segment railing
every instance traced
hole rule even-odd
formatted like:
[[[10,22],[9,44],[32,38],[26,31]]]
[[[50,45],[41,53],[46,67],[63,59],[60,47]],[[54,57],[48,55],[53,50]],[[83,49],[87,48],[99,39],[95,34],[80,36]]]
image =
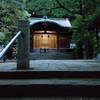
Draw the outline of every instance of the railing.
[[[0,53],[0,60],[2,58],[9,48],[18,37],[21,33],[21,31],[19,31],[8,44]]]

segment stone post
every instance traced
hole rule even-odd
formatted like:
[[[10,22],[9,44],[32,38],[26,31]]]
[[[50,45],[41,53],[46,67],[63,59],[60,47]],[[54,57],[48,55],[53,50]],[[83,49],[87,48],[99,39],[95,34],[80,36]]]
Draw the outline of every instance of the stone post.
[[[19,20],[18,23],[18,30],[22,32],[20,36],[18,38],[18,44],[17,59],[17,69],[28,69],[29,67],[29,58],[30,44],[30,40],[29,42],[30,38],[30,25],[28,20]]]
[[[100,62],[100,54],[97,54],[97,61]]]

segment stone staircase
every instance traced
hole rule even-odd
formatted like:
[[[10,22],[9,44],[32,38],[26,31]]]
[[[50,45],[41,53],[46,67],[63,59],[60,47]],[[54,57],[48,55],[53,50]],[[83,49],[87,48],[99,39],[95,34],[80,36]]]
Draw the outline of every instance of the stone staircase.
[[[42,59],[41,60],[46,59],[50,59],[54,60],[52,59],[56,60],[61,59],[59,60],[66,59],[73,59],[73,54],[71,53],[63,52],[65,53],[61,52],[57,52],[47,53],[43,53],[33,52],[35,53],[30,53],[30,59],[33,60],[38,60]]]
[[[27,69],[29,70],[19,70],[11,71],[5,72],[7,71],[2,72],[1,70],[0,74],[0,97],[95,97],[100,97],[100,71],[35,71],[31,69]]]

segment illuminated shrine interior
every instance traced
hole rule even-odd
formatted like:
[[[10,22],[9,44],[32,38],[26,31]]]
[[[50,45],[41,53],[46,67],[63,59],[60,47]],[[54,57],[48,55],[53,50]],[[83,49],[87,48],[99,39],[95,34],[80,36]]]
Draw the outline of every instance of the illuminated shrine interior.
[[[30,49],[32,50],[44,48],[42,49],[55,49],[55,50],[59,49],[63,49],[70,48],[70,44],[71,34],[69,31],[69,28],[62,27],[54,23],[51,23],[47,22],[49,23],[45,22],[47,23],[40,22],[42,23],[37,23],[31,26],[30,30],[31,34],[30,32],[31,39],[30,37]]]

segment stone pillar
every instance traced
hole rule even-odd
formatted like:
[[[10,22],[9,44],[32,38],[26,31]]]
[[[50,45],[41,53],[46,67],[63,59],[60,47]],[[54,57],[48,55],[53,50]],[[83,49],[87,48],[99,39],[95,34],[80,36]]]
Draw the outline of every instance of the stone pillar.
[[[18,44],[17,59],[17,69],[28,69],[29,67],[29,57],[30,43],[30,25],[28,20],[19,20],[18,23],[18,30],[22,32],[20,36],[18,38]]]
[[[97,54],[97,61],[100,62],[100,54]]]

